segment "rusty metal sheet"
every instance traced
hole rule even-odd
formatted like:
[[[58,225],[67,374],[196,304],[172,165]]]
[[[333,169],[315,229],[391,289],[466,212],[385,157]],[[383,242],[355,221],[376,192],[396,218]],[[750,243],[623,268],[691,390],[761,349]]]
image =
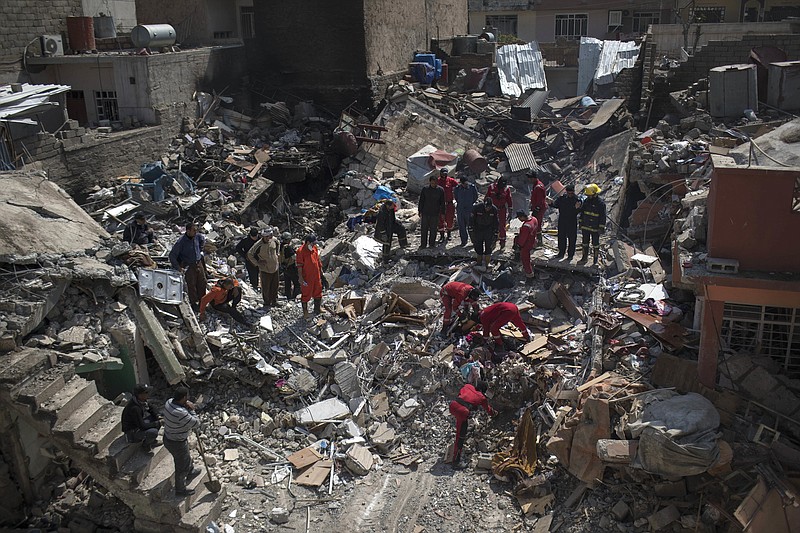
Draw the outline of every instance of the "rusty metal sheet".
[[[570,122],[570,126],[575,130],[594,130],[606,124],[610,119],[619,109],[626,100],[614,98],[605,101],[594,116],[589,124],[585,125],[575,122]]]

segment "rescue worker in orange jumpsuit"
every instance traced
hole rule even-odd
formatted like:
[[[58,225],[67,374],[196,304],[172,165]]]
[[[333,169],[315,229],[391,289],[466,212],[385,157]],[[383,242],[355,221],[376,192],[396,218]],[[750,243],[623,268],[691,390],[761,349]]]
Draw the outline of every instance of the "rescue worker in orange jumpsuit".
[[[298,269],[299,278],[301,289],[301,302],[304,318],[309,318],[308,303],[313,297],[314,303],[314,314],[321,314],[322,288],[322,266],[320,261],[318,248],[316,244],[317,238],[315,234],[310,234],[305,237],[303,245],[297,249],[297,253],[295,261]]]
[[[252,328],[252,325],[242,314],[236,307],[241,300],[242,293],[238,281],[232,278],[223,278],[216,283],[212,289],[201,298],[199,309],[199,319],[202,321],[205,317],[205,311],[208,306],[221,313],[228,315],[239,323]]]
[[[545,185],[532,173],[529,176],[533,183],[533,187],[530,199],[530,213],[537,219],[539,228],[542,229],[543,217],[547,208],[547,198]]]
[[[539,220],[533,216],[528,216],[522,211],[517,211],[516,216],[523,223],[518,234],[514,240],[514,249],[519,249],[523,270],[527,278],[533,278],[534,274],[532,268],[530,255],[537,243],[537,235],[539,232]]]
[[[480,291],[467,283],[454,281],[446,284],[441,288],[440,295],[444,311],[442,333],[445,335],[451,326],[453,311],[456,310],[460,317],[462,304],[466,304],[477,312],[479,310],[477,302],[480,296]]]
[[[445,194],[445,212],[440,215],[438,226],[440,242],[445,242],[445,231],[448,242],[455,224],[455,214],[454,189],[460,184],[457,180],[449,176],[447,168],[442,168],[437,183],[437,185],[443,189]]]
[[[463,446],[466,439],[466,435],[468,428],[468,421],[471,413],[479,407],[483,407],[490,416],[495,416],[497,413],[489,404],[485,394],[488,389],[488,384],[484,381],[479,380],[474,387],[472,384],[465,384],[460,390],[458,397],[452,401],[449,406],[450,413],[455,417],[456,432],[453,453],[452,468],[457,469],[464,468],[460,463]]]
[[[502,340],[500,332],[501,328],[510,322],[516,326],[522,333],[526,341],[530,341],[531,337],[516,305],[510,302],[499,302],[485,308],[480,312],[479,317],[480,322],[483,327],[483,334],[485,338],[491,335],[496,347],[502,346]]]
[[[489,186],[486,195],[487,197],[491,198],[493,205],[498,209],[498,230],[499,246],[501,250],[505,247],[506,239],[506,227],[507,223],[511,218],[511,210],[513,206],[513,202],[510,189],[507,185],[506,179],[500,176],[497,181]]]

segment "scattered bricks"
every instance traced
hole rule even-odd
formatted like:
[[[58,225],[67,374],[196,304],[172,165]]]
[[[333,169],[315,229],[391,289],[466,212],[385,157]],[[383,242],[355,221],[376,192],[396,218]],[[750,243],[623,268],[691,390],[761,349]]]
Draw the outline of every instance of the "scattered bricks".
[[[78,128],[80,123],[76,120],[71,119],[65,122],[63,129],[66,130],[73,130]]]
[[[758,400],[766,398],[779,385],[775,377],[761,367],[756,367],[741,381],[740,385],[749,396]]]
[[[675,521],[680,519],[680,514],[677,508],[673,505],[670,505],[651,515],[647,518],[651,531],[659,531]]]
[[[619,500],[613,507],[611,510],[612,514],[617,521],[624,521],[628,517],[630,513],[630,509],[627,503],[623,500]]]
[[[493,454],[486,453],[482,453],[477,455],[477,461],[475,467],[476,470],[484,470],[491,471],[492,467],[492,460]]]

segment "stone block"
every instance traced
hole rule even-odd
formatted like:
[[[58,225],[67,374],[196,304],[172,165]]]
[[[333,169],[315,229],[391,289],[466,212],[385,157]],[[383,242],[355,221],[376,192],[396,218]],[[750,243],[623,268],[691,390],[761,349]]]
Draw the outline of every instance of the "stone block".
[[[743,390],[751,397],[760,400],[767,398],[779,384],[776,378],[760,367],[755,367],[740,383]]]
[[[674,505],[670,505],[653,514],[647,518],[651,531],[659,531],[675,521],[680,519],[680,513]]]
[[[614,517],[617,521],[624,521],[630,514],[630,509],[626,502],[622,500],[620,500],[612,507],[611,512]]]
[[[719,366],[721,373],[726,376],[732,381],[737,382],[753,369],[754,365],[749,355],[745,354],[735,354],[724,359]]]

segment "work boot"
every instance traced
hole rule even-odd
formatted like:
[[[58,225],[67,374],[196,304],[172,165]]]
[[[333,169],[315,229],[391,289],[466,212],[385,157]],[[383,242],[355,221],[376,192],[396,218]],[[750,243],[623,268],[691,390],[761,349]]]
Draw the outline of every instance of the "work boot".
[[[579,260],[582,263],[587,261],[588,260],[589,252],[589,245],[583,245],[582,248],[582,254]]]
[[[482,271],[483,269],[483,257],[485,256],[479,255],[478,254],[474,267],[475,270]]]
[[[491,256],[489,255],[483,256],[484,258],[484,270],[488,271],[490,268],[490,264]]]
[[[599,248],[600,247],[593,247],[593,265],[597,265],[598,264]]]
[[[450,241],[451,237],[451,231],[447,231],[447,233],[446,238],[448,242]]]
[[[310,316],[308,309],[308,302],[301,302],[303,313],[303,318],[308,319]]]
[[[444,231],[440,231],[439,234],[439,242],[445,242],[445,233]]]
[[[314,299],[314,314],[317,315],[321,314],[321,298],[317,299]]]

